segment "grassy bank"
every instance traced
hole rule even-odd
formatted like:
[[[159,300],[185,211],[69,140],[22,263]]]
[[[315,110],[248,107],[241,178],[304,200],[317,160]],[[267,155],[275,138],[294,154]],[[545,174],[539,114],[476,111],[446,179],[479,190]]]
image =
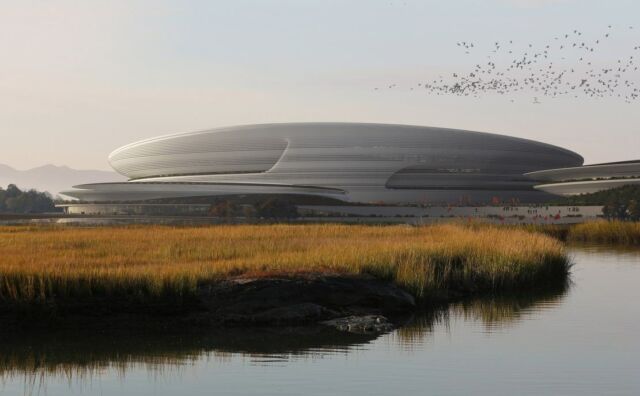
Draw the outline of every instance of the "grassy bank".
[[[582,242],[606,244],[640,245],[640,222],[610,221],[594,221],[575,225],[570,228],[568,233],[567,240],[571,242]]]
[[[261,226],[167,227],[155,226],[89,228],[59,227],[0,227],[0,304],[5,307],[58,307],[77,302],[104,302],[107,306],[132,303],[151,304],[157,302],[184,303],[196,295],[198,286],[234,276],[251,276],[292,275],[308,272],[321,272],[352,275],[367,274],[397,283],[416,296],[425,298],[452,292],[466,294],[535,287],[566,278],[570,264],[561,243],[547,236],[518,230],[489,227],[474,229],[460,225],[439,225],[420,227],[398,226],[300,225],[269,225]]]
[[[566,242],[586,243],[616,245],[640,245],[640,222],[622,221],[614,221],[598,220],[578,224],[568,225],[528,225],[506,226],[513,229],[518,229],[536,233],[541,233]],[[479,225],[478,228],[484,227]]]

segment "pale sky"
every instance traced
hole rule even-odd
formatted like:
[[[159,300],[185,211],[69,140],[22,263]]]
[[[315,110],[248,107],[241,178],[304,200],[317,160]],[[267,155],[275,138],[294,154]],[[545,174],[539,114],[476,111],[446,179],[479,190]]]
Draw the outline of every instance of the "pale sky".
[[[531,93],[514,96],[488,95],[480,98],[436,96],[408,88],[438,75],[468,70],[470,60],[455,45],[462,40],[488,44],[502,40],[543,43],[568,30],[579,29],[587,36],[600,34],[612,25],[612,45],[596,59],[604,65],[629,52],[634,45],[640,45],[640,0],[337,0],[115,1],[0,1],[0,162],[22,170],[49,163],[83,169],[110,169],[106,157],[115,148],[142,138],[239,124],[306,121],[380,122],[457,128],[498,133],[543,141],[578,151],[589,163],[640,158],[640,101],[630,104],[618,99],[565,98],[557,99],[540,97],[541,104],[533,104]],[[394,90],[373,90],[391,84],[399,84]],[[634,82],[640,86],[640,75],[636,74]]]

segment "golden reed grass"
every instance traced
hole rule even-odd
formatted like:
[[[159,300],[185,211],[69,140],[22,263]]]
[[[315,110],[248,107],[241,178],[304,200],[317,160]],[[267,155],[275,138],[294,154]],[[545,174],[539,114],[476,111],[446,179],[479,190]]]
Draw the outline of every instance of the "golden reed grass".
[[[557,225],[553,224],[545,225],[533,224],[527,225],[503,226],[515,229],[519,229],[531,232],[546,234],[560,240],[568,242],[620,245],[640,245],[640,222],[610,220],[595,220],[582,223],[569,225]],[[478,223],[474,227],[482,227],[483,223]]]
[[[601,220],[603,221],[594,221],[576,225],[571,227],[567,239],[574,242],[582,242],[611,244],[634,245],[640,245],[640,222],[610,221]]]
[[[117,300],[148,302],[160,299],[178,300],[196,295],[198,286],[233,276],[295,275],[300,273],[369,274],[378,278],[395,282],[420,298],[448,291],[461,292],[495,291],[536,286],[567,276],[569,263],[562,243],[550,237],[522,230],[491,227],[477,228],[454,224],[417,227],[396,226],[327,225],[255,225],[194,227],[141,226],[89,228],[32,226],[0,227],[0,303],[11,306],[58,303],[62,301]]]

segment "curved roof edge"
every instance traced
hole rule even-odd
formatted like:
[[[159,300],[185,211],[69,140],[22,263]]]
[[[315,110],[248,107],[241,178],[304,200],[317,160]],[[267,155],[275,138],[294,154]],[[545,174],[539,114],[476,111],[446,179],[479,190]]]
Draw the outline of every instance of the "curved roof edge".
[[[571,150],[551,144],[530,139],[489,132],[474,131],[462,129],[405,124],[381,123],[357,122],[283,122],[281,123],[268,123],[246,124],[232,126],[228,126],[190,132],[168,134],[136,141],[117,148],[110,153],[108,157],[110,163],[112,157],[121,152],[144,144],[178,137],[229,131],[245,128],[253,128],[258,127],[263,128],[273,126],[348,126],[369,126],[402,128],[413,129],[430,129],[442,131],[451,131],[486,135],[524,142],[557,150],[573,156],[583,164],[584,158],[579,154]]]
[[[260,183],[206,182],[178,182],[174,183],[168,182],[106,182],[75,185],[72,190],[61,191],[60,194],[75,198],[80,198],[84,195],[107,194],[119,194],[135,196],[142,193],[159,194],[163,197],[174,197],[177,192],[181,197],[192,193],[199,196],[206,195],[219,195],[222,189],[225,194],[231,189],[235,189],[241,193],[250,194],[267,190],[272,192],[295,193],[303,194],[305,193],[329,196],[347,196],[347,192],[341,189],[306,185],[295,185],[272,183]],[[254,191],[254,188],[260,189]]]
[[[531,172],[524,175],[530,178],[539,181],[559,181],[557,182],[587,178],[615,177],[632,176],[640,176],[640,160],[634,161],[625,161],[597,164],[593,164],[576,167],[558,168]]]
[[[640,184],[640,178],[636,178],[632,179],[618,179],[604,180],[582,181],[545,184],[533,186],[537,190],[542,191],[556,195],[567,196],[572,196],[584,194],[588,194],[630,185],[635,185]]]

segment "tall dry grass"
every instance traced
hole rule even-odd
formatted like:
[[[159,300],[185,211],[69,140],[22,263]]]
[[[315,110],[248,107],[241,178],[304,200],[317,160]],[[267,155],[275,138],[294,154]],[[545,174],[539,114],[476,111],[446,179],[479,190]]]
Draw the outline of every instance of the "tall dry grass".
[[[612,220],[593,220],[582,223],[574,224],[532,224],[510,225],[500,225],[504,229],[514,229],[547,235],[562,241],[569,242],[589,243],[607,245],[628,245],[626,246],[640,245],[640,222]],[[468,227],[481,230],[486,227],[496,227],[490,224],[479,222],[467,224]]]
[[[570,228],[567,241],[611,244],[640,245],[640,222],[610,221],[602,220],[578,224]]]
[[[567,277],[569,263],[562,244],[551,237],[520,230],[489,227],[478,229],[461,225],[437,225],[420,227],[398,226],[323,225],[244,225],[238,226],[185,227],[149,226],[92,228],[54,227],[0,227],[0,304],[7,306],[53,305],[71,301],[103,301],[114,304],[118,301],[148,303],[159,301],[183,301],[195,296],[200,285],[239,275],[294,274],[304,272],[324,272],[342,274],[367,274],[399,284],[418,297],[427,297],[449,292],[470,293],[532,287]]]

